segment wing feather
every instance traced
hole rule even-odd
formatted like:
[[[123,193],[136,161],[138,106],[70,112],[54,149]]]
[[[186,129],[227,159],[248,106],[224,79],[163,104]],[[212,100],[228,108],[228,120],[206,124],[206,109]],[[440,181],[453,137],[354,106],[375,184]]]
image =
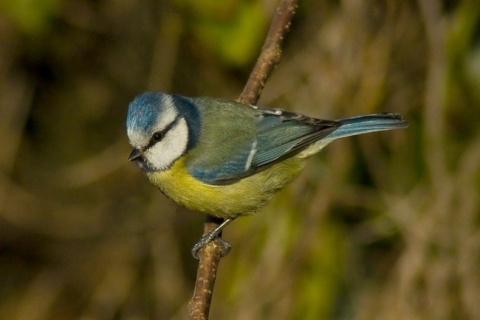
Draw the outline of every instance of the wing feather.
[[[197,149],[208,149],[208,153],[201,153],[193,151],[187,166],[190,173],[199,180],[209,184],[229,184],[265,169],[282,160],[293,156],[305,149],[310,145],[335,130],[340,125],[338,122],[311,118],[299,114],[276,109],[253,107],[216,100],[218,108],[215,112],[229,112],[222,114],[222,123],[206,125],[201,140],[205,141],[205,145]],[[204,114],[215,111],[211,104],[203,110]]]

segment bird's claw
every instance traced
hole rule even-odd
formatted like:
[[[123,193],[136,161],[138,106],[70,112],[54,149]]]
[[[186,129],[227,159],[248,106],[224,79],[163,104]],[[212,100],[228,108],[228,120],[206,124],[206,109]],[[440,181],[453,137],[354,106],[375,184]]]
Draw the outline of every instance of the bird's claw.
[[[194,245],[194,246],[191,251],[192,254],[195,259],[199,260],[199,252],[201,248],[202,248],[210,242],[215,240],[215,244],[221,247],[221,257],[227,256],[231,249],[231,246],[227,241],[222,238],[219,237],[215,234],[209,233],[205,235]]]

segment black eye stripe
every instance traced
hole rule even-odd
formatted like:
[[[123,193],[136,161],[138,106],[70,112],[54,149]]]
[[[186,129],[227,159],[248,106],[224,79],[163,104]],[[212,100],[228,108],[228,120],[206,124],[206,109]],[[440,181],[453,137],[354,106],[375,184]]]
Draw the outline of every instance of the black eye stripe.
[[[167,125],[163,130],[157,131],[153,133],[151,138],[148,144],[145,149],[147,149],[159,142],[163,140],[165,136],[168,132],[170,130],[174,127],[175,127],[178,122],[180,119],[180,117],[177,117],[174,121]]]

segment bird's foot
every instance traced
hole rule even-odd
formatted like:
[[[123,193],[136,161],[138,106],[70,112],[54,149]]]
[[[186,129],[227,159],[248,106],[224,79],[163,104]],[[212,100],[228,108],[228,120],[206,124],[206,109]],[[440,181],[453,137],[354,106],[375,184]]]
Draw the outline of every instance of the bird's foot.
[[[215,244],[221,247],[221,257],[227,256],[231,249],[231,245],[225,240],[224,239],[219,237],[217,232],[214,230],[210,232],[202,236],[202,237],[194,246],[191,251],[194,258],[198,260],[199,260],[199,252],[201,248],[202,248],[210,242],[215,240]]]
[[[216,228],[209,232],[203,235],[201,239],[195,244],[191,251],[194,258],[198,260],[199,258],[199,250],[211,241],[215,241],[217,245],[221,247],[222,251],[221,252],[221,257],[227,256],[231,249],[231,245],[226,241],[219,237],[224,227],[231,223],[235,218],[227,218],[220,223]]]

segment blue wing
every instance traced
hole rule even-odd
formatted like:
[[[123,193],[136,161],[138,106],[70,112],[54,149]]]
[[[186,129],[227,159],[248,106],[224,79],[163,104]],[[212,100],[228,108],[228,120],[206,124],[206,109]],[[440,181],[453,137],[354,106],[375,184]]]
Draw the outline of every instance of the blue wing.
[[[315,142],[335,131],[341,125],[335,121],[324,120],[311,118],[300,114],[274,109],[266,109],[258,108],[262,113],[257,124],[257,149],[253,157],[251,166],[258,170],[264,167],[292,156],[302,151]]]
[[[217,114],[221,113],[223,121],[208,124],[203,128],[202,139],[205,144],[196,151],[192,150],[187,165],[190,174],[203,182],[210,184],[228,184],[249,176],[278,162],[297,154],[321,139],[332,140],[348,136],[377,131],[388,130],[406,127],[407,123],[397,114],[392,113],[382,114],[374,114],[349,118],[333,121],[317,119],[298,114],[277,109],[250,107],[230,101],[197,98],[195,102],[201,107],[209,105],[201,110],[205,113],[212,112],[207,119],[214,119]]]
[[[299,153],[313,143],[332,132],[341,125],[338,122],[311,118],[295,113],[275,109],[261,108],[255,107],[255,116],[250,119],[255,122],[254,127],[255,133],[251,135],[245,134],[227,134],[220,144],[213,152],[217,154],[226,153],[219,158],[223,161],[194,160],[189,167],[189,172],[198,179],[209,184],[229,184],[251,175],[270,166],[275,163]],[[236,132],[230,127],[228,132]],[[235,122],[230,122],[230,125],[235,125]]]

